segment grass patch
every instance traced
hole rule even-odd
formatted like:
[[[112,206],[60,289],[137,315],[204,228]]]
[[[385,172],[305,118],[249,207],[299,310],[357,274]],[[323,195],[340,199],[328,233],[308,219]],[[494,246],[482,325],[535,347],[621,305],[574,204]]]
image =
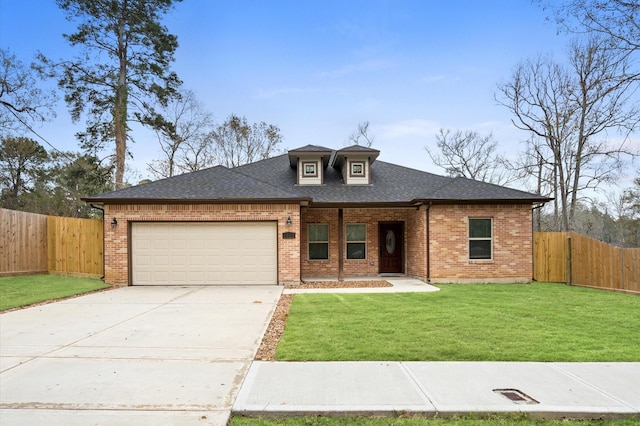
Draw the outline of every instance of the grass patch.
[[[349,425],[362,426],[491,426],[495,425],[500,426],[635,426],[640,425],[640,419],[592,420],[564,420],[550,421],[529,419],[523,416],[513,417],[493,417],[484,419],[472,418],[454,418],[450,419],[436,418],[371,418],[361,417],[357,418],[349,417],[306,417],[275,419],[260,419],[235,416],[231,418],[230,426],[297,426],[301,425],[312,426],[345,426]]]
[[[32,275],[5,277],[0,277],[0,311],[29,305],[41,302],[58,299],[101,289],[108,287],[103,281],[95,279],[66,277],[55,275],[45,275]]]
[[[527,285],[443,285],[439,293],[355,294],[299,294],[294,297],[286,327],[276,352],[276,360],[297,361],[535,361],[540,362],[563,361],[576,362],[599,361],[640,361],[640,296],[555,284],[536,283]]]

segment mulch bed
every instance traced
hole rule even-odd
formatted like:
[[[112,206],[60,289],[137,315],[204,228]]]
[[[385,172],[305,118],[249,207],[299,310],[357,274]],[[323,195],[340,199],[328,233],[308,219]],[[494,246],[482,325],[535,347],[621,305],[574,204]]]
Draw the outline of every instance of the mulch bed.
[[[255,356],[255,360],[264,361],[275,361],[275,352],[279,341],[283,334],[288,316],[289,309],[294,295],[290,294],[283,294],[279,300],[274,313],[266,331],[260,346]],[[332,288],[363,288],[386,287],[392,287],[392,285],[386,281],[320,281],[316,282],[304,282],[299,285],[287,286],[289,288],[313,289]]]

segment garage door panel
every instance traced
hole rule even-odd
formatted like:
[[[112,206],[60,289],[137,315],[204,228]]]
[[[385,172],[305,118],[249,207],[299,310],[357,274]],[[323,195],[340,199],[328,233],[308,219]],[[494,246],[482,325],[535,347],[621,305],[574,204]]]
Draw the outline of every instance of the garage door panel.
[[[132,273],[134,285],[209,284],[213,285],[232,284],[277,284],[277,226],[275,222],[182,223],[178,222],[166,223],[133,223],[132,228]]]

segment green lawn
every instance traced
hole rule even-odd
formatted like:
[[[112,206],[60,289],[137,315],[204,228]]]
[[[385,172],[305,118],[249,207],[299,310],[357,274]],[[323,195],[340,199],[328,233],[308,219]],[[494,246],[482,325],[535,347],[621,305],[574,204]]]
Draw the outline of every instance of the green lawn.
[[[342,418],[324,417],[311,417],[276,419],[256,419],[233,416],[229,426],[273,426],[277,425],[284,426],[365,426],[495,426],[616,426],[635,426],[640,425],[640,419],[598,420],[573,421],[567,420],[550,421],[534,420],[522,416],[516,417],[497,417],[485,419],[464,418],[450,419],[434,418],[430,419],[424,418],[358,418],[346,417]]]
[[[377,360],[404,361],[640,361],[640,296],[555,284],[536,283],[527,285],[443,285],[438,293],[357,294],[299,294],[294,297],[285,331],[276,351],[276,359],[290,361],[354,361]]]
[[[54,275],[27,275],[25,276],[0,277],[0,311],[17,307],[24,306],[44,301],[57,299],[88,292],[108,287],[103,281],[95,279],[66,277]]]

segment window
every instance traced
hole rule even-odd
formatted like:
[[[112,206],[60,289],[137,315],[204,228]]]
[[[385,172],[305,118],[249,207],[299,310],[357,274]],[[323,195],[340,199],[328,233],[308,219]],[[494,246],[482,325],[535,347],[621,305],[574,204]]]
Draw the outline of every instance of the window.
[[[329,256],[328,251],[329,247],[328,228],[328,224],[308,224],[308,255],[310,260],[328,260]]]
[[[346,224],[346,251],[347,259],[366,259],[366,224]]]
[[[365,166],[364,162],[351,162],[350,165],[350,176],[353,177],[365,177]]]
[[[303,162],[303,176],[306,177],[318,177],[317,164],[316,162]]]
[[[469,259],[473,260],[484,259],[492,259],[492,219],[488,218],[469,218]]]

